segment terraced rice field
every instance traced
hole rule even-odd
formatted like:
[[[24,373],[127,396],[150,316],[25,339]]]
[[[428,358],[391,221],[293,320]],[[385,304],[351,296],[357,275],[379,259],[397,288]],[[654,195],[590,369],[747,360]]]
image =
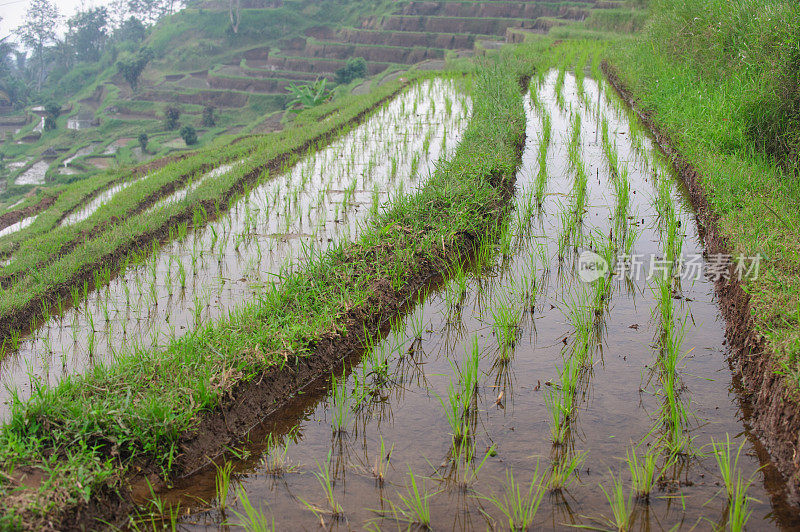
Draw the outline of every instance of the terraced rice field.
[[[12,339],[18,347],[0,363],[0,378],[4,383],[0,413],[7,414],[10,397],[27,398],[32,387],[54,383],[66,374],[78,374],[97,364],[110,363],[122,349],[153,348],[226,314],[240,302],[257,296],[265,284],[277,283],[306,257],[358,234],[360,228],[393,197],[405,195],[423,184],[439,159],[448,155],[457,145],[469,117],[470,102],[453,81],[438,80],[420,83],[402,94],[346,136],[294,164],[281,175],[267,176],[228,212],[196,233],[184,222],[173,235],[176,241],[113,277],[108,267],[96,270],[94,282],[74,289],[64,311],[53,316],[29,336]],[[161,199],[150,208],[151,212],[181,201],[204,180],[232,170],[242,161],[218,167]],[[84,220],[134,181],[127,181],[109,189],[63,220],[66,225]],[[96,292],[89,289],[90,285],[104,287]]]
[[[713,288],[714,258],[704,256],[694,215],[668,161],[604,82],[553,69],[532,81],[526,100],[527,140],[517,178],[513,209],[498,242],[487,238],[473,257],[436,281],[422,299],[409,302],[405,316],[385,325],[382,337],[342,356],[342,365],[333,375],[310,384],[276,416],[256,427],[212,466],[189,475],[156,496],[143,484],[138,487],[139,503],[167,510],[184,529],[214,529],[227,524],[284,529],[334,528],[534,529],[742,529],[790,529],[799,525],[765,451],[748,431],[746,405],[727,364],[724,328]],[[334,165],[340,175],[356,175],[356,183],[314,184],[294,216],[275,212],[262,232],[282,235],[270,246],[284,257],[297,257],[312,240],[297,235],[335,236],[352,229],[339,229],[336,198],[317,222],[301,220],[316,194],[362,202],[366,211],[403,188],[361,184],[357,168],[371,168],[370,155],[349,164],[347,144],[382,145],[358,133],[295,168],[291,183]],[[244,203],[232,213],[236,228],[247,227],[270,209]],[[198,321],[214,315],[205,298],[196,304]],[[258,262],[263,271],[287,271],[277,261]],[[442,143],[444,123],[434,120],[434,144]],[[223,291],[237,298],[236,282],[228,282]],[[413,159],[397,174],[413,176]],[[445,116],[464,116],[467,102]],[[212,266],[209,271],[223,279],[233,276]],[[378,177],[395,174],[384,163]],[[426,165],[445,152],[431,151]],[[424,127],[411,137],[425,140]],[[247,279],[247,266],[235,272]],[[410,105],[404,98],[391,108]],[[199,240],[215,238],[211,230]]]

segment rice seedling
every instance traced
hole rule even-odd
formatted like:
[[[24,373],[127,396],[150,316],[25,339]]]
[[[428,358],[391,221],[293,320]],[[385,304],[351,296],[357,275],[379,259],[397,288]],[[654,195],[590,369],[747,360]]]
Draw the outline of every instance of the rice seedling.
[[[650,495],[659,477],[656,473],[657,465],[662,456],[662,448],[659,446],[653,446],[649,447],[641,458],[636,453],[636,446],[632,446],[626,453],[626,459],[631,476],[632,488],[637,500],[644,501],[649,501]],[[669,463],[664,465],[664,469],[669,468]]]
[[[288,460],[288,444],[284,443],[278,443],[275,439],[272,434],[269,434],[266,443],[266,450],[261,460],[261,465],[266,473],[273,476],[280,476],[294,471],[299,467]]]
[[[276,530],[274,520],[267,517],[262,509],[255,509],[249,498],[245,489],[237,486],[236,495],[239,506],[243,509],[243,513],[235,511],[233,512],[239,521],[238,526],[242,527],[248,532],[270,532]]]
[[[493,332],[500,348],[499,355],[501,359],[508,360],[513,350],[517,340],[519,332],[519,323],[522,317],[523,309],[507,296],[496,299],[491,309],[493,320]]]
[[[400,499],[402,506],[390,502],[393,516],[399,521],[403,521],[416,526],[426,529],[430,528],[431,523],[430,500],[434,494],[428,493],[425,479],[420,483],[409,466],[409,478],[410,482],[406,484],[406,492],[397,494]]]
[[[734,489],[732,494],[729,498],[728,509],[728,529],[732,532],[739,532],[745,530],[745,526],[754,511],[750,507],[750,502],[755,500],[750,497],[747,494],[751,481],[745,482],[739,470],[734,485]]]
[[[343,435],[346,431],[353,414],[352,408],[352,394],[348,391],[345,378],[338,379],[332,375],[331,393],[332,407],[331,406],[332,420],[332,428],[335,434]]]
[[[217,505],[223,513],[227,507],[233,464],[232,462],[226,461],[224,465],[221,467],[215,464],[217,473],[215,478],[216,496]]]
[[[313,472],[323,490],[328,508],[325,510],[308,502],[301,498],[299,500],[310,510],[317,516],[327,513],[336,519],[343,515],[343,509],[336,497],[334,489],[335,485],[335,480],[331,474],[331,468],[332,454],[329,449],[325,462],[321,463],[317,460],[317,471]]]
[[[607,490],[605,486],[599,485],[605,495],[610,506],[612,514],[612,518],[606,520],[611,529],[620,532],[626,532],[632,529],[633,523],[634,495],[632,491],[626,492],[625,487],[622,480],[615,477],[612,471],[611,476],[611,485]]]
[[[394,444],[387,452],[383,437],[381,434],[379,448],[372,471],[374,477],[376,482],[379,486],[383,486],[387,474],[392,452],[394,449]]]
[[[575,481],[577,472],[585,460],[588,453],[584,452],[578,452],[576,453],[568,454],[561,456],[553,462],[550,473],[548,477],[547,486],[551,492],[560,492],[566,489]]]
[[[722,477],[728,499],[732,500],[736,491],[738,481],[736,475],[739,470],[739,459],[746,441],[742,441],[734,454],[732,449],[734,445],[730,440],[730,435],[726,433],[726,442],[717,442],[712,437],[711,444],[712,452]]]
[[[523,485],[515,480],[512,468],[506,469],[506,479],[503,485],[503,494],[481,495],[480,498],[491,503],[506,517],[509,529],[513,531],[522,531],[527,530],[533,525],[536,514],[546,491],[545,475],[539,473],[539,465],[537,461],[530,483],[526,491]]]

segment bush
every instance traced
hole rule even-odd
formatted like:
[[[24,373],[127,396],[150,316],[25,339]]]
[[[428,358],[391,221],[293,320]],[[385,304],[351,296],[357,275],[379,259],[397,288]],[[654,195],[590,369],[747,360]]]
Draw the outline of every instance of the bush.
[[[146,133],[143,132],[138,135],[138,142],[142,152],[145,153],[147,152],[148,136]]]
[[[168,130],[172,130],[176,129],[179,123],[180,116],[181,112],[177,106],[173,105],[169,105],[164,109],[164,114],[165,128]]]
[[[212,127],[216,125],[214,113],[215,109],[213,106],[206,106],[203,108],[201,125],[205,127]]]
[[[187,146],[190,146],[196,144],[198,140],[195,128],[189,125],[184,125],[180,130],[180,135],[183,139]]]
[[[345,66],[335,71],[335,81],[339,84],[347,84],[356,79],[363,78],[367,76],[367,64],[365,59],[361,57],[357,58],[352,58],[348,59]]]

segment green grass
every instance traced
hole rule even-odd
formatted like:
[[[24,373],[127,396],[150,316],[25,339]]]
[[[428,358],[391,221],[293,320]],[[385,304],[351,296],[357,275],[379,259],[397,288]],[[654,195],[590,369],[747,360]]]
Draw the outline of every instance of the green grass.
[[[722,1],[697,3],[661,0],[652,3],[653,21],[639,41],[615,47],[611,61],[643,110],[650,111],[657,125],[671,136],[681,153],[701,173],[703,189],[734,254],[762,255],[759,278],[746,280],[756,331],[766,337],[768,350],[774,355],[777,369],[788,377],[789,386],[796,390],[800,380],[800,256],[800,241],[796,229],[800,224],[800,181],[796,179],[798,136],[797,92],[788,88],[797,75],[797,35],[790,32],[800,24],[800,7],[796,3],[761,0],[747,0],[733,4]]]

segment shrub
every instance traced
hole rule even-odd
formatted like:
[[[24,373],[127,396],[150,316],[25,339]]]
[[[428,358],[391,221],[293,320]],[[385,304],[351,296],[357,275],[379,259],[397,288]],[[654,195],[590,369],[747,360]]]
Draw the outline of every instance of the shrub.
[[[335,73],[335,79],[338,84],[346,84],[356,79],[363,78],[367,76],[367,64],[365,59],[361,57],[357,58],[352,58],[348,59],[345,66],[336,70]]]
[[[180,130],[180,135],[188,146],[196,144],[198,140],[195,128],[189,125],[184,125]]]
[[[179,122],[181,111],[177,106],[173,105],[169,105],[165,108],[164,112],[165,128],[168,130],[173,130],[177,128]]]
[[[138,135],[138,142],[141,149],[143,153],[147,153],[148,135],[143,132]]]
[[[216,125],[214,113],[215,109],[213,106],[204,106],[202,114],[202,119],[201,124],[205,127],[212,127]]]

